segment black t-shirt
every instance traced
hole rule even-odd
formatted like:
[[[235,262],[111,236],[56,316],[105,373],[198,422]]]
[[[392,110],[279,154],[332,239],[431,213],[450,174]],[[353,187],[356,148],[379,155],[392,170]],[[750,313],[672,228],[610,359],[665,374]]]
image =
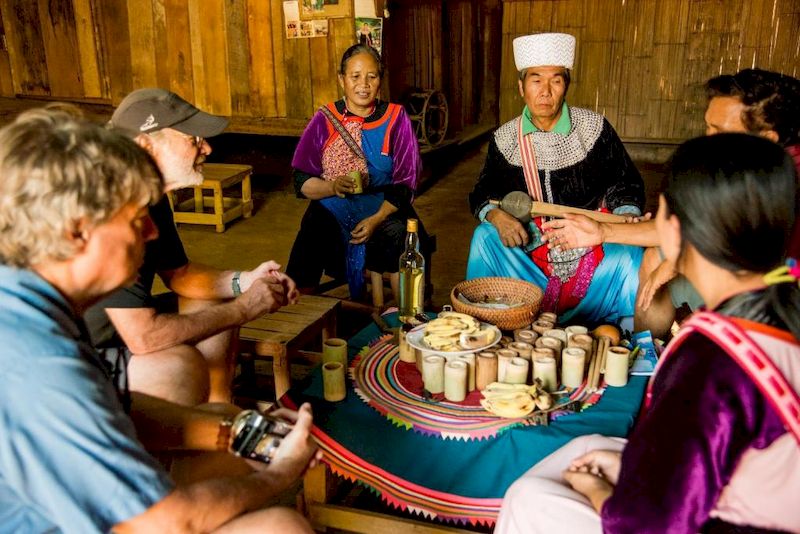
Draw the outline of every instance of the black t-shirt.
[[[187,264],[188,259],[177,231],[168,199],[165,195],[159,202],[150,208],[150,215],[159,232],[158,238],[146,244],[143,264],[139,270],[136,280],[131,286],[119,289],[91,308],[83,315],[93,344],[99,348],[116,347],[124,345],[105,311],[105,308],[150,308],[155,306],[152,294],[152,287],[155,275],[161,272],[177,269]]]

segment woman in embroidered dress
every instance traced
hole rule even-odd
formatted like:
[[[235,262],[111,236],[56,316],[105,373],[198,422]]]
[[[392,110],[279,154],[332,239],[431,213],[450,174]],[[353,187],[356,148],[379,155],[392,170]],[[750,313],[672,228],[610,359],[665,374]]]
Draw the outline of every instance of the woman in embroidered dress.
[[[507,491],[496,531],[500,534],[519,532],[678,532],[721,531],[732,526],[800,532],[800,455],[800,308],[799,267],[791,259],[782,267],[789,234],[797,214],[798,191],[794,164],[780,147],[762,138],[740,134],[722,134],[688,141],[676,151],[670,182],[660,201],[656,224],[663,252],[695,286],[712,312],[699,312],[689,319],[663,355],[649,387],[644,415],[627,443],[595,435],[574,440],[527,472]]]
[[[317,287],[323,272],[336,279],[348,278],[351,298],[360,298],[364,287],[363,269],[381,273],[391,273],[392,290],[397,297],[398,261],[403,249],[406,218],[418,218],[411,205],[421,170],[420,155],[413,127],[402,105],[377,100],[384,68],[377,53],[372,47],[356,44],[343,53],[338,76],[345,98],[328,104],[314,115],[299,141],[292,162],[297,196],[311,200],[290,255],[287,271],[303,292],[310,292]],[[357,184],[348,173],[359,170],[364,182],[364,193],[354,194]],[[356,146],[351,148],[336,127],[344,128]],[[420,223],[421,244],[425,255],[427,237]]]

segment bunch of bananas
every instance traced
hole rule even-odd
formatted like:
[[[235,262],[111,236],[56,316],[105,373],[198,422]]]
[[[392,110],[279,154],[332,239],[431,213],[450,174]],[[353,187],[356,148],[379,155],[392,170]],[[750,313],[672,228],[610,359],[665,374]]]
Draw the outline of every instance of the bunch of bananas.
[[[543,410],[549,409],[553,405],[552,397],[549,393],[543,390],[538,382],[531,386],[523,384],[509,384],[497,382],[493,382],[480,392],[484,398],[480,401],[484,409],[497,416],[505,418],[521,418],[526,416],[536,409]]]
[[[462,336],[470,337],[481,337],[485,336],[478,320],[467,314],[449,311],[444,311],[439,314],[437,318],[432,320],[425,324],[423,340],[432,350],[447,352],[461,351],[467,348],[460,344]],[[489,335],[494,333],[490,330],[485,330]],[[482,344],[487,344],[492,338]]]

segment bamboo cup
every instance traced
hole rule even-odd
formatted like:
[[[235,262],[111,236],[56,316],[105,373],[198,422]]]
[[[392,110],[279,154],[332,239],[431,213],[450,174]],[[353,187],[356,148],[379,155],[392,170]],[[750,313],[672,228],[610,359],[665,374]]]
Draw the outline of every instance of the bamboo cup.
[[[556,338],[547,336],[544,336],[537,339],[535,343],[537,347],[542,348],[548,348],[553,350],[556,361],[560,366],[561,354],[564,346],[561,340]]]
[[[515,340],[512,337],[508,336],[502,336],[499,341],[499,345],[503,348],[509,347],[507,346]]]
[[[451,360],[445,365],[444,372],[444,395],[446,399],[452,402],[462,402],[466,397],[467,392],[468,368],[468,364],[462,360]]]
[[[476,357],[475,353],[468,354],[462,355],[459,358],[459,359],[466,362],[468,367],[467,372],[467,391],[470,392],[476,389]]]
[[[628,368],[630,352],[627,348],[621,347],[611,346],[607,349],[605,367],[605,381],[608,386],[621,387],[626,385],[628,381]]]
[[[416,363],[415,349],[408,343],[407,338],[407,333],[401,328],[398,334],[399,344],[399,359],[404,362],[411,363]]]
[[[322,367],[323,381],[323,393],[324,399],[330,402],[337,402],[342,400],[346,397],[345,378],[345,372],[344,367],[340,361],[324,363]]]
[[[544,335],[545,332],[549,330],[554,328],[555,324],[554,322],[544,320],[540,318],[533,323],[532,322],[531,329],[534,331],[540,336]]]
[[[592,337],[587,334],[574,334],[568,341],[567,346],[571,348],[574,347],[583,349],[587,355],[591,355],[592,351],[593,340]]]
[[[557,323],[557,316],[555,313],[551,312],[544,312],[539,315],[538,319],[541,320],[547,321],[552,323],[555,324]]]
[[[567,335],[567,344],[572,337],[573,336],[579,334],[588,334],[588,330],[585,326],[577,325],[573,325],[565,328],[564,330]]]
[[[339,338],[329,338],[323,342],[323,355],[322,359],[323,363],[334,362],[338,362],[342,364],[345,369],[348,365],[347,350],[347,344],[346,340]]]
[[[565,387],[576,388],[580,386],[583,382],[586,354],[583,349],[573,347],[564,349],[562,355],[562,367],[561,382]]]
[[[422,363],[423,367],[422,374],[424,387],[428,392],[435,394],[444,392],[444,374],[445,358],[440,355],[429,355],[424,358]]]
[[[533,360],[539,357],[550,357],[555,359],[555,353],[554,349],[545,347],[535,347],[532,352],[532,360]]]
[[[476,389],[481,390],[485,389],[490,384],[497,381],[498,361],[496,353],[483,351],[477,354],[476,363]]]
[[[533,361],[533,377],[541,381],[543,389],[549,392],[555,391],[558,386],[556,362],[555,358],[547,356],[538,356]]]
[[[516,352],[510,349],[500,349],[497,353],[498,366],[497,371],[497,380],[500,382],[505,382],[506,376],[506,371],[511,359],[518,356]]]
[[[555,328],[545,331],[544,336],[546,337],[550,337],[558,339],[562,342],[562,348],[566,346],[568,338],[566,330]]]
[[[525,342],[514,342],[509,345],[509,348],[517,353],[519,357],[530,361],[533,349],[534,348],[532,344]]]
[[[514,331],[514,338],[516,342],[523,342],[528,343],[532,345],[535,341],[538,335],[535,331],[528,329],[519,329]]]
[[[511,384],[526,384],[529,371],[529,367],[530,363],[529,360],[519,357],[514,357],[508,364],[506,368],[505,382]]]

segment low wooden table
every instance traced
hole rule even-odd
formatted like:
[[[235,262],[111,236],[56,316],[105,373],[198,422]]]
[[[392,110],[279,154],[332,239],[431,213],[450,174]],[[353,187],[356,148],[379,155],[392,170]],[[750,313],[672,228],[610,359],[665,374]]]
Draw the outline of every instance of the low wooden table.
[[[177,197],[177,192],[173,191],[168,194],[173,209],[175,223],[181,223],[215,225],[217,232],[224,232],[226,223],[239,217],[249,218],[252,214],[251,182],[252,166],[248,165],[204,163],[203,168],[204,181],[201,185],[193,188],[193,197],[180,202]],[[241,183],[241,198],[236,197],[224,196],[225,190]],[[212,196],[206,196],[203,190],[212,190]],[[206,208],[211,208],[211,212],[206,212]]]
[[[277,311],[243,325],[240,329],[240,341],[245,345],[251,345],[254,359],[272,358],[275,383],[276,399],[281,397],[290,387],[290,371],[289,360],[290,356],[319,338],[323,341],[336,335],[337,316],[341,301],[332,298],[304,295],[297,304],[286,306]]]

